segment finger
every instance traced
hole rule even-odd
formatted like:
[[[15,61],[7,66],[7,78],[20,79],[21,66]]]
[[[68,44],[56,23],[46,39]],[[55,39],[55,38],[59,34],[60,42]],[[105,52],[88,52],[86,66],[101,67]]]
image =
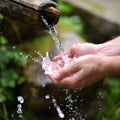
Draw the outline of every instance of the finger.
[[[72,58],[73,56],[71,50],[70,50],[68,51],[67,51],[63,53],[61,53],[53,58],[53,61],[61,60],[63,55],[66,54],[64,55],[68,55],[69,58]]]
[[[62,54],[60,54],[56,56],[53,58],[53,62],[54,60],[55,62],[62,59]]]
[[[80,69],[77,63],[73,61],[73,62],[70,63],[70,64],[63,67],[59,69],[56,73],[57,74],[52,75],[55,80],[59,80],[63,79],[63,78],[71,75],[80,70]]]
[[[89,82],[89,78],[87,79],[85,79],[85,77],[83,73],[83,70],[81,70],[79,71],[74,73],[74,74],[61,78],[61,80],[54,79],[54,77],[50,75],[49,77],[50,77],[54,84],[61,85],[62,86],[69,87],[74,89],[78,89],[86,87],[92,84],[90,83]]]
[[[54,83],[58,85],[65,86],[70,88],[77,89],[81,88],[81,85],[78,85],[78,82],[80,82],[80,80],[78,76],[75,75],[77,74],[73,74],[73,75],[68,76],[64,78],[59,81],[57,80],[53,80]]]

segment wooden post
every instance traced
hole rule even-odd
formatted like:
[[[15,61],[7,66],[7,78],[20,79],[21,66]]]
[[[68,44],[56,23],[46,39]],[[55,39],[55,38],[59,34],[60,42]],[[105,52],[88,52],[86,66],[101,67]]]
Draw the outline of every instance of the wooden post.
[[[60,12],[55,8],[56,4],[56,3],[50,0],[0,0],[0,13],[1,13],[6,16],[8,16],[16,20],[18,20],[24,23],[29,24],[30,24],[37,27],[41,29],[46,29],[46,27],[43,22],[41,16],[42,15],[46,18],[49,24],[57,24],[58,20],[59,20]]]

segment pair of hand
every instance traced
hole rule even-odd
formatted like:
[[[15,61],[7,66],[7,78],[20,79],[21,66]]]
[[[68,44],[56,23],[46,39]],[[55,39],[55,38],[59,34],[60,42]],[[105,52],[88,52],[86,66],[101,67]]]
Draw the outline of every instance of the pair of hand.
[[[54,83],[58,85],[65,86],[75,89],[83,88],[93,84],[102,79],[103,79],[111,74],[109,64],[108,64],[111,57],[120,53],[120,45],[116,47],[109,45],[103,44],[97,45],[89,43],[86,43],[82,44],[78,44],[74,45],[67,51],[66,52],[71,59],[72,57],[72,61],[67,65],[58,69],[56,73],[54,74],[49,74],[48,76],[53,82]],[[61,59],[62,55],[61,54],[57,56],[56,56],[53,61],[57,61]],[[114,43],[113,40],[112,42]],[[119,50],[119,53],[118,52]],[[75,58],[77,59],[74,59]]]

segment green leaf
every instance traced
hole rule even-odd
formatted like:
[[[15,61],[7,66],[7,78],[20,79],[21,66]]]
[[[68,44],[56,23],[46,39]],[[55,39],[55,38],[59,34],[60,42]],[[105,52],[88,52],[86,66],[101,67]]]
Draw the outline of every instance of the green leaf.
[[[11,88],[15,87],[16,83],[16,81],[18,78],[19,77],[17,72],[12,69],[8,69],[7,71],[2,72],[1,86],[2,85],[4,87],[11,87]]]
[[[70,17],[69,18],[67,17],[62,17],[61,22],[62,23],[64,27],[66,27],[75,32],[80,34],[81,33],[83,32],[83,23],[82,22],[78,16],[74,16]]]
[[[73,12],[73,8],[71,6],[60,1],[58,4],[58,7],[57,7],[60,11],[63,15],[64,14],[68,15],[72,13]]]
[[[13,60],[17,65],[21,67],[25,65],[27,61],[24,56],[22,56],[21,57],[20,52],[14,52],[13,55]]]

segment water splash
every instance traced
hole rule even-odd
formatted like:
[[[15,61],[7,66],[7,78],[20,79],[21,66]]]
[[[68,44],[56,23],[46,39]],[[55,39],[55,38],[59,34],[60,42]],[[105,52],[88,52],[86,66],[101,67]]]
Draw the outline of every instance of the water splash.
[[[57,111],[60,118],[64,118],[65,116],[59,105],[58,106],[57,102],[55,98],[52,98],[52,102]]]
[[[24,102],[24,98],[22,96],[18,96],[17,99],[22,105]]]
[[[50,99],[50,95],[46,95],[45,98],[46,99]]]
[[[57,61],[58,62],[55,62],[51,61],[50,56],[49,58],[49,54],[50,53],[46,52],[46,56],[44,57],[42,62],[42,66],[45,71],[45,74],[52,74],[56,72],[59,68],[64,66],[70,63],[71,62],[71,58],[69,58],[67,54],[65,54],[62,45],[61,47],[61,42],[59,38],[58,32],[57,31],[53,25],[49,25],[47,21],[44,17],[45,16],[41,16],[44,23],[48,29],[49,33],[50,34],[52,38],[55,42],[57,49],[59,52],[60,53],[62,54],[62,59]]]
[[[29,54],[25,54],[21,52],[19,53],[21,57],[22,57],[26,60],[30,60],[34,62],[35,63],[41,64],[41,62],[43,58],[42,53],[41,55],[40,51],[36,51],[36,49],[33,53],[34,55]]]
[[[58,105],[56,100],[52,95],[51,99],[52,97],[51,101],[53,104],[53,105],[57,112],[59,117],[62,118],[66,117],[65,116],[59,105]],[[50,95],[48,93],[45,97],[45,99],[48,99],[46,100],[50,99]]]
[[[65,110],[65,113],[68,117],[69,120],[85,120],[86,118],[83,114],[82,109],[81,111],[80,106],[82,106],[82,103],[79,101],[83,100],[81,99],[79,93],[80,91],[70,89],[66,88],[67,89],[62,89],[62,92],[65,92],[65,96],[67,96],[63,99],[65,99],[65,106],[63,110],[64,112]],[[79,102],[79,106],[78,104]]]
[[[55,62],[54,62],[50,59],[49,54],[50,53],[46,52],[46,56],[44,58],[43,56],[42,66],[45,72],[43,73],[48,74],[52,74],[56,73],[59,68],[60,70],[60,68],[65,66],[69,64],[70,63],[72,59],[67,56],[69,55],[66,54],[62,55],[62,59]]]
[[[45,72],[43,73],[47,74],[50,74],[55,73],[55,69],[53,68],[55,64],[53,66],[53,63],[50,59],[48,52],[46,53],[46,57],[44,57],[42,63],[42,67],[44,68]],[[48,68],[48,66],[49,66],[49,67]]]
[[[17,106],[17,110],[18,116],[21,120],[23,119],[23,116],[22,105],[24,102],[24,98],[22,96],[18,96],[17,99],[19,103]]]

